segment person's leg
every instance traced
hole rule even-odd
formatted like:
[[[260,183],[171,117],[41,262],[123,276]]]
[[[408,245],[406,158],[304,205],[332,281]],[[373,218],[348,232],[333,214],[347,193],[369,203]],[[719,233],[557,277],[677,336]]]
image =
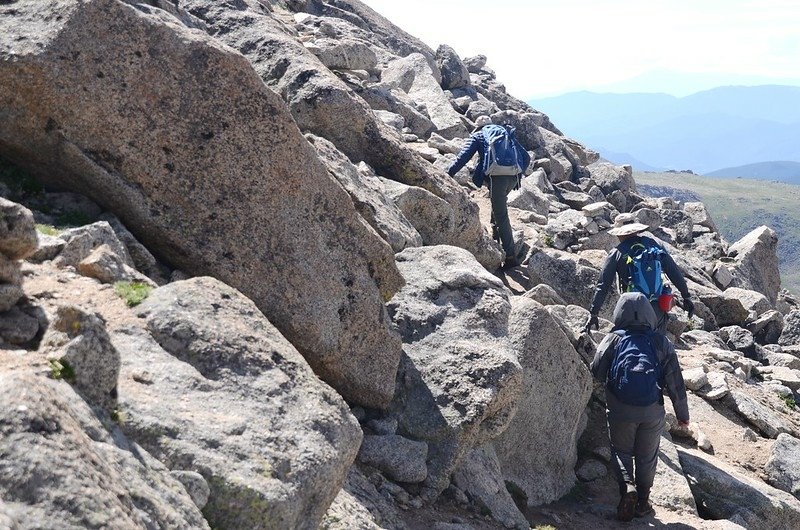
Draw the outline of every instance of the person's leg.
[[[644,516],[654,513],[648,499],[654,480],[658,459],[660,441],[664,424],[664,417],[660,416],[659,418],[639,424],[635,437],[634,448],[635,472],[635,481],[638,499],[636,510],[636,516]]]
[[[617,510],[617,518],[624,521],[630,521],[634,517],[637,494],[634,484],[634,453],[636,434],[638,424],[630,422],[620,422],[608,417],[608,425],[611,448],[612,466],[619,484],[621,498]]]
[[[517,178],[513,176],[497,176],[491,178],[490,188],[491,198],[492,212],[494,220],[499,232],[500,238],[506,257],[515,256],[515,246],[507,206],[507,196],[513,188]]]

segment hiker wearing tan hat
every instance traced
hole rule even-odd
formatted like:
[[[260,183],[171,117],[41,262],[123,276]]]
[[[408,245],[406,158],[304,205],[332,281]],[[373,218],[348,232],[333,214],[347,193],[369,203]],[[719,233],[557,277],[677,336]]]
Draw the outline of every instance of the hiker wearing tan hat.
[[[598,330],[598,315],[616,275],[621,292],[635,291],[643,293],[649,300],[656,314],[657,320],[657,331],[665,334],[668,319],[667,314],[673,303],[673,298],[668,286],[663,285],[662,271],[682,295],[682,307],[692,316],[694,308],[684,276],[672,258],[660,243],[650,237],[643,235],[650,227],[637,221],[632,213],[622,213],[615,218],[614,227],[607,232],[618,237],[621,243],[610,252],[604,263],[589,310],[590,315],[583,329],[583,333],[588,333],[593,325]]]

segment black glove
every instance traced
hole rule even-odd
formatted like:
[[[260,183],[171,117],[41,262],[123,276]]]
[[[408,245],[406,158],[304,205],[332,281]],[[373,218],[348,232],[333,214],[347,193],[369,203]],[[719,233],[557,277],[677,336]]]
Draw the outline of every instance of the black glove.
[[[516,183],[513,189],[515,190],[519,190],[521,187],[521,183],[522,175],[517,175],[517,178]]]
[[[688,318],[691,319],[694,314],[694,305],[692,301],[688,297],[684,297],[682,303],[683,308],[688,314]]]
[[[599,325],[598,316],[594,314],[590,314],[589,318],[582,329],[582,333],[587,334],[590,332],[592,326],[594,326],[595,330],[599,330]]]

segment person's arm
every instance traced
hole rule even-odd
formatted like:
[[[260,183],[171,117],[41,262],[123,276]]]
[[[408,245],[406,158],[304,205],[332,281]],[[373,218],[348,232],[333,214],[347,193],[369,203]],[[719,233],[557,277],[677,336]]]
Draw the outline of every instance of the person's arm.
[[[620,255],[619,250],[615,249],[607,256],[605,261],[596,286],[595,291],[589,310],[592,315],[598,315],[609,290],[612,286],[617,272],[617,265]]]
[[[452,177],[469,161],[478,150],[480,141],[475,134],[470,136],[467,142],[458,155],[454,163],[447,170],[448,174]]]
[[[665,389],[673,405],[677,419],[683,425],[688,425],[689,419],[688,400],[685,385],[680,366],[676,353],[672,344],[663,334],[661,337],[663,344],[662,348],[666,355],[662,363],[663,376]]]
[[[673,259],[670,254],[665,251],[661,259],[662,269],[670,280],[680,293],[683,299],[688,299],[690,296],[687,283],[682,272]]]
[[[618,336],[612,333],[610,333],[603,339],[597,349],[594,357],[590,365],[590,370],[595,379],[603,383],[606,382],[610,365],[613,359],[614,350],[618,340]]]

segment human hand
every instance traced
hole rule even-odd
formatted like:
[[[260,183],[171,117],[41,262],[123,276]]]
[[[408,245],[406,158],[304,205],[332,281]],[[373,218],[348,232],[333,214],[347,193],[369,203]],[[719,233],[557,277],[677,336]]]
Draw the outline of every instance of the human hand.
[[[590,314],[590,315],[583,328],[582,329],[582,334],[588,334],[590,331],[592,326],[594,326],[595,330],[599,330],[599,325],[598,316],[594,314]]]
[[[682,304],[683,308],[688,314],[688,318],[691,319],[694,314],[694,309],[695,311],[694,305],[690,298],[686,297],[685,297]]]

